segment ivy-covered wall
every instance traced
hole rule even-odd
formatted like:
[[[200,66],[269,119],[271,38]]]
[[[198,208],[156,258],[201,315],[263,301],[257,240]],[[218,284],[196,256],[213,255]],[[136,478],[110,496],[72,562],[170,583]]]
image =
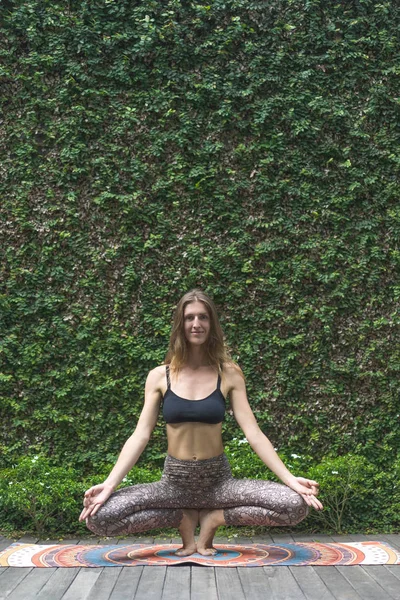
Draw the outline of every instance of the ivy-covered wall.
[[[27,0],[20,2],[3,1],[0,10],[2,117],[0,125],[1,176],[1,331],[0,466],[9,466],[16,457],[32,451],[50,456],[55,464],[72,465],[86,474],[115,459],[122,444],[132,431],[141,410],[146,373],[164,359],[174,303],[191,287],[200,286],[215,298],[231,352],[246,374],[250,402],[261,425],[276,447],[316,457],[356,452],[382,464],[391,460],[400,443],[399,405],[400,241],[399,166],[400,162],[399,15],[395,2],[366,0],[183,1],[81,0]],[[167,444],[161,421],[141,461],[159,465]],[[225,424],[226,440],[237,432],[232,416]]]

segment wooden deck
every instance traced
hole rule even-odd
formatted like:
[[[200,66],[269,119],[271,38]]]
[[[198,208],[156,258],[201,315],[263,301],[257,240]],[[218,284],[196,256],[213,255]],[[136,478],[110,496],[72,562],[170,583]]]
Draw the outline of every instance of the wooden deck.
[[[83,568],[0,568],[0,600],[178,600],[366,600],[400,600],[400,565],[381,566],[313,567],[308,566],[290,567],[220,568],[192,566],[159,567]],[[400,535],[369,535],[333,536],[319,535],[309,536],[297,534],[276,535],[272,533],[261,538],[236,538],[235,542],[281,543],[294,541],[347,542],[374,539],[385,540],[400,551]],[[179,540],[167,538],[130,538],[117,543],[179,543]],[[18,540],[27,543],[58,543],[50,540],[25,537]],[[61,543],[97,543],[101,540],[91,539],[65,540]],[[12,541],[0,537],[0,550],[8,546]],[[227,539],[219,538],[215,542],[226,543]],[[113,544],[117,540],[108,540]]]

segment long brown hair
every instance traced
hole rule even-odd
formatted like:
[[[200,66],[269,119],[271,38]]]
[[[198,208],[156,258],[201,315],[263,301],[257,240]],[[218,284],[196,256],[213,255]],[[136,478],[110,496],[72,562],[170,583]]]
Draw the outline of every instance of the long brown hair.
[[[216,308],[214,303],[209,296],[199,289],[193,289],[185,294],[180,300],[177,305],[174,314],[172,330],[170,338],[169,347],[165,360],[165,364],[170,364],[173,370],[178,371],[183,367],[188,355],[188,343],[184,331],[184,315],[185,307],[189,304],[198,301],[203,303],[207,310],[210,320],[210,331],[206,343],[206,351],[211,365],[215,367],[218,372],[221,372],[223,363],[233,364],[224,342],[223,333],[218,317]]]

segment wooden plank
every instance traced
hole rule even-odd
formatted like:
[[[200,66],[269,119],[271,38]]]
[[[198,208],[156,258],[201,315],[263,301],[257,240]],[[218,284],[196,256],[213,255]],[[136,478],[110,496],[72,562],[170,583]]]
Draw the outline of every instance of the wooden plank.
[[[137,567],[123,567],[110,596],[110,600],[132,600],[135,596],[139,581],[143,570],[143,566]]]
[[[64,538],[59,540],[58,544],[63,545],[75,545],[79,543],[79,539],[77,538]]]
[[[34,598],[48,581],[56,570],[55,568],[33,568],[29,574],[20,582],[8,597],[8,600],[26,600],[29,598]]]
[[[175,600],[179,597],[179,600],[190,600],[190,578],[191,574],[189,566],[178,566],[174,567],[168,567],[165,579],[162,597],[162,600]]]
[[[39,596],[40,600],[60,600],[67,591],[80,570],[79,566],[74,568],[57,568],[51,577],[41,590]]]
[[[80,568],[75,578],[63,597],[63,600],[85,600],[94,585],[100,574],[101,570],[96,568]]]
[[[211,567],[206,568],[195,566],[191,566],[191,600],[204,600],[205,596],[209,600],[218,600],[217,586],[215,572],[215,568]]]
[[[314,568],[319,576],[337,600],[363,600],[346,578],[339,572],[335,566],[319,566]],[[349,567],[349,569],[358,568],[354,566]]]
[[[32,567],[11,567],[13,568],[8,568],[2,577],[1,581],[0,594],[0,600],[3,600],[8,597],[17,586],[21,582],[25,579],[32,569]]]
[[[399,579],[400,581],[400,565],[385,565],[385,569],[388,569],[392,575],[393,575]]]
[[[0,544],[0,551],[5,549],[13,543],[13,542],[14,541],[5,539],[6,540],[1,541]]]
[[[85,537],[80,539],[79,539],[77,543],[79,545],[95,545],[100,544],[102,545],[107,543],[107,540],[98,538],[96,537]]]
[[[216,568],[215,575],[216,573],[216,581],[219,600],[245,600],[245,596],[238,573],[236,568]]]
[[[263,534],[252,535],[252,539],[253,543],[260,544],[264,544],[268,545],[273,543],[273,540],[271,536],[267,533]]]
[[[102,569],[100,574],[95,583],[91,589],[89,595],[87,596],[87,600],[109,600],[118,579],[122,570],[122,567],[108,567]]]
[[[398,578],[389,570],[384,567],[386,566],[378,565],[374,565],[364,566],[363,564],[362,568],[385,590],[394,600],[400,600],[400,583]],[[400,565],[399,567],[399,576],[400,574]]]
[[[305,597],[300,587],[288,567],[280,566],[278,567],[263,567],[264,572],[270,584],[274,599],[276,598],[280,600],[305,600]]]
[[[397,550],[400,551],[400,535],[394,534],[386,534],[382,537],[386,540]]]
[[[322,543],[330,543],[334,542],[333,538],[329,535],[316,533],[317,534],[313,534],[313,538],[315,542]]]
[[[373,579],[361,566],[338,566],[337,569],[349,582],[364,600],[391,600],[390,595],[379,585]]]
[[[159,566],[145,566],[143,569],[136,592],[135,598],[138,600],[161,600],[167,569],[167,567]]]
[[[318,576],[318,569],[316,570],[311,566],[294,566],[289,568],[296,581],[303,592],[307,600],[334,600],[334,597],[327,587],[325,582]]]
[[[272,592],[269,580],[268,580],[262,567],[247,568],[245,567],[238,567],[237,570],[245,597],[252,600],[264,600],[272,597]]]
[[[278,544],[293,543],[294,541],[293,537],[292,536],[289,532],[287,533],[274,533],[272,530],[271,534],[272,540],[273,538],[273,543]]]
[[[18,539],[17,541],[21,543],[28,544],[34,544],[38,543],[39,539],[39,538],[33,535],[24,535],[24,536]]]
[[[136,537],[129,537],[122,539],[118,540],[118,545],[131,545],[140,544],[153,545],[154,543],[154,537],[134,536]]]
[[[310,543],[315,541],[315,535],[313,534],[309,534],[303,533],[305,534],[299,534],[293,535],[294,542],[296,542],[305,543],[310,542]]]

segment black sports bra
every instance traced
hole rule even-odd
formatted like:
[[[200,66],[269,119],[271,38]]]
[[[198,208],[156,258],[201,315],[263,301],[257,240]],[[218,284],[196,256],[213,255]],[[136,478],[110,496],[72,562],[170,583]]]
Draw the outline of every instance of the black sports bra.
[[[199,400],[190,400],[180,397],[171,390],[170,375],[169,365],[166,365],[167,390],[164,395],[162,412],[166,423],[200,422],[210,424],[215,424],[223,422],[225,411],[225,399],[220,389],[221,379],[219,374],[218,376],[217,387],[210,395],[203,399]]]

